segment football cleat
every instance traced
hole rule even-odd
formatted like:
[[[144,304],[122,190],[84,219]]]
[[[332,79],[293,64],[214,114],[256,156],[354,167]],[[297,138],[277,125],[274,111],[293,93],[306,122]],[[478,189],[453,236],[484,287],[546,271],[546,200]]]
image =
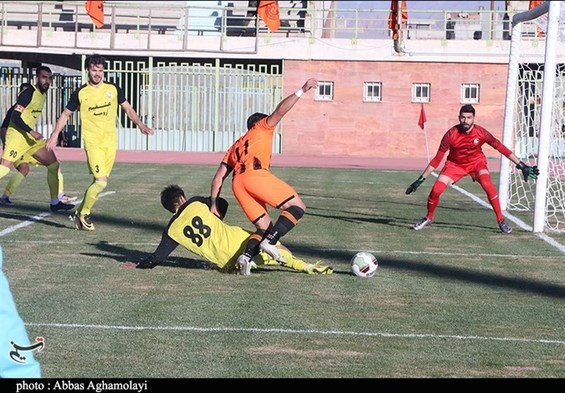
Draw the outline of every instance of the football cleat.
[[[68,204],[64,203],[61,201],[60,201],[56,204],[52,204],[50,205],[50,209],[53,213],[54,212],[61,210],[66,211],[71,210],[76,206],[73,204]]]
[[[72,197],[67,195],[68,194],[62,194],[59,199],[60,199],[60,201],[66,204],[68,204],[74,202],[78,199],[76,196]]]
[[[512,232],[512,229],[504,220],[498,223],[498,224],[501,231],[502,232],[507,234]]]
[[[75,214],[68,217],[74,222],[75,225],[75,229],[78,230],[94,231],[95,229],[94,225],[91,220],[90,215],[81,215],[76,212],[75,213]]]
[[[332,267],[323,265],[320,261],[317,261],[313,264],[307,264],[303,271],[309,274],[322,274],[329,275],[333,273],[333,269]]]
[[[136,267],[138,269],[153,269],[156,265],[157,267],[158,263],[150,259],[146,259],[138,263]]]
[[[422,217],[413,227],[414,230],[420,230],[422,229],[433,222],[433,220],[429,219],[426,217]]]
[[[2,195],[0,198],[0,205],[7,206],[13,206],[14,204],[14,203],[10,201],[9,197],[5,195]]]
[[[283,264],[287,263],[286,259],[281,255],[279,250],[277,246],[269,243],[268,239],[264,239],[259,245],[260,249],[269,255],[273,258],[278,262]]]

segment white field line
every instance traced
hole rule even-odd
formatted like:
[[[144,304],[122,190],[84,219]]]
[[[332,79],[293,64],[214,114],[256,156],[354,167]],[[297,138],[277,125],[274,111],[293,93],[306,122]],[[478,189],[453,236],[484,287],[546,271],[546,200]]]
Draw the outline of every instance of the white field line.
[[[561,244],[549,236],[543,233],[534,233],[538,237],[550,245],[562,252],[565,253],[565,245]],[[452,185],[453,188],[482,206],[492,210],[491,206],[473,194],[470,193],[455,185]],[[526,231],[533,232],[533,228],[518,218],[506,212],[504,217]]]
[[[292,334],[301,334],[343,336],[376,337],[395,338],[422,338],[439,339],[464,340],[499,341],[565,345],[565,341],[559,340],[535,339],[526,338],[508,337],[463,336],[459,335],[425,334],[408,334],[377,332],[358,332],[352,331],[296,329],[268,328],[248,328],[226,327],[202,327],[180,326],[128,326],[106,325],[71,324],[51,323],[26,323],[27,326],[34,327],[57,328],[87,329],[110,330],[139,331],[145,330],[150,331],[184,331],[209,333],[220,332],[240,332]]]
[[[531,258],[539,258],[543,259],[552,258],[561,258],[561,256],[536,255],[524,254],[510,254],[470,253],[450,252],[428,251],[391,250],[378,250],[366,249],[365,251],[380,255],[427,255],[450,256],[467,256],[471,255],[479,257],[510,257],[514,258],[518,257]],[[105,245],[112,246],[136,246],[149,249],[153,249],[160,243],[156,242],[106,242]],[[52,244],[52,241],[44,240],[40,240],[28,241],[16,239],[2,241],[5,244],[16,244],[20,243],[25,244]],[[325,251],[329,251],[344,252],[353,254],[359,250],[355,249],[329,248],[324,248]],[[76,244],[76,242],[63,240],[56,243],[60,245],[71,244]]]
[[[561,244],[551,237],[543,233],[535,233],[535,235],[550,245],[562,252],[565,253],[565,245]],[[476,196],[455,185],[450,186],[482,206],[492,210],[491,206]],[[504,211],[505,218],[526,231],[532,232],[533,228],[518,218]],[[301,177],[300,181],[310,182],[317,180],[314,178]],[[383,183],[369,182],[364,182],[360,184],[369,185],[381,184]],[[343,180],[341,183],[358,183],[360,182]],[[332,197],[328,196],[326,197],[314,197],[314,199],[329,199]],[[432,173],[433,176],[438,177],[437,173]],[[393,170],[388,172],[394,172]]]
[[[4,236],[8,234],[42,220],[42,219],[51,215],[51,211],[46,213],[42,213],[16,225],[0,231],[0,237]],[[565,245],[561,244],[551,237],[543,233],[535,233],[535,235],[547,243],[561,252],[565,253]],[[490,205],[474,195],[456,185],[452,185],[453,188],[464,195],[468,197],[480,205],[488,209],[493,209]],[[534,229],[521,220],[506,212],[505,213],[505,218],[517,225],[526,231],[531,231]],[[111,191],[100,194],[100,197],[115,193],[115,191]],[[434,177],[438,177],[437,173],[433,173]],[[76,202],[77,205],[82,202],[81,200]]]
[[[26,323],[27,326],[34,327],[61,328],[96,329],[105,330],[117,330],[138,331],[142,330],[153,331],[180,331],[203,332],[245,332],[291,334],[301,334],[366,337],[403,338],[419,338],[463,340],[499,341],[565,345],[565,341],[556,340],[534,339],[510,337],[495,337],[425,334],[404,334],[380,332],[360,332],[331,330],[327,331],[321,330],[306,330],[271,328],[270,329],[248,328],[222,327],[207,327],[159,326],[155,327],[145,326],[90,325],[82,324],[40,323]],[[46,212],[32,217],[28,220],[11,227],[7,228],[0,232],[0,237],[10,233],[39,221],[46,217],[50,216],[52,212]],[[388,253],[401,254],[403,253],[414,254],[465,255],[458,253],[431,253],[400,251],[393,251]],[[470,197],[478,203],[486,207],[491,207],[481,200],[461,189],[453,185],[457,190]],[[115,193],[112,191],[100,194],[101,197],[107,195]],[[137,245],[149,245],[146,243],[126,243]],[[527,225],[521,223],[520,225],[527,230]],[[484,254],[488,256],[499,256],[501,255]],[[33,243],[50,243],[38,241]],[[77,205],[82,201],[76,201]],[[517,255],[507,255],[515,257]],[[520,221],[513,218],[513,220]]]
[[[47,212],[31,217],[24,221],[0,231],[0,237],[2,237],[40,221],[47,217],[51,216],[55,212]],[[109,191],[107,192],[103,192],[98,196],[101,197],[115,193],[115,191]],[[78,206],[82,201],[82,200],[75,201],[75,206]]]

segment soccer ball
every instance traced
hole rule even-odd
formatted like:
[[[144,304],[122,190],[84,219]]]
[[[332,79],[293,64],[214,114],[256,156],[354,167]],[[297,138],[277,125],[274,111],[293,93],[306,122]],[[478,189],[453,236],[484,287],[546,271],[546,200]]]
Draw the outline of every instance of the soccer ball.
[[[373,277],[376,273],[378,266],[378,262],[376,257],[372,254],[368,252],[358,252],[352,257],[351,261],[351,269],[354,275],[361,277]]]

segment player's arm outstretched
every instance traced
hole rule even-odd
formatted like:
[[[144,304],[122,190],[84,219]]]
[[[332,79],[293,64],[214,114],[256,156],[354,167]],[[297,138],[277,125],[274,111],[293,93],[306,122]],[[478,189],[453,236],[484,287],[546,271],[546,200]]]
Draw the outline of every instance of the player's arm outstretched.
[[[284,116],[296,104],[303,94],[309,91],[309,90],[318,86],[318,81],[314,78],[309,78],[299,90],[283,99],[277,106],[271,115],[268,116],[267,121],[267,125],[272,128],[276,126]]]
[[[134,267],[140,269],[151,269],[163,262],[177,247],[178,243],[175,241],[168,235],[167,230],[164,230],[162,237],[161,242],[153,253],[139,262],[131,262],[129,261],[124,264],[124,266],[129,267]]]

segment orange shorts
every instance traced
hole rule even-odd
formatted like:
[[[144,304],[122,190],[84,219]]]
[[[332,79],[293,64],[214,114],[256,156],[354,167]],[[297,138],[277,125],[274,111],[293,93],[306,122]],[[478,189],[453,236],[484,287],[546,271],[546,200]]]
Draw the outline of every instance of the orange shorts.
[[[465,176],[470,175],[475,182],[478,178],[478,174],[482,169],[488,171],[488,166],[486,161],[479,161],[475,163],[468,165],[463,166],[452,162],[451,161],[447,161],[444,166],[439,175],[444,175],[450,178],[455,183]]]
[[[249,220],[253,223],[263,215],[267,213],[266,205],[277,208],[295,196],[296,192],[291,186],[278,178],[270,172],[261,168],[260,170],[251,170],[235,176],[232,183],[232,189],[235,197]]]

